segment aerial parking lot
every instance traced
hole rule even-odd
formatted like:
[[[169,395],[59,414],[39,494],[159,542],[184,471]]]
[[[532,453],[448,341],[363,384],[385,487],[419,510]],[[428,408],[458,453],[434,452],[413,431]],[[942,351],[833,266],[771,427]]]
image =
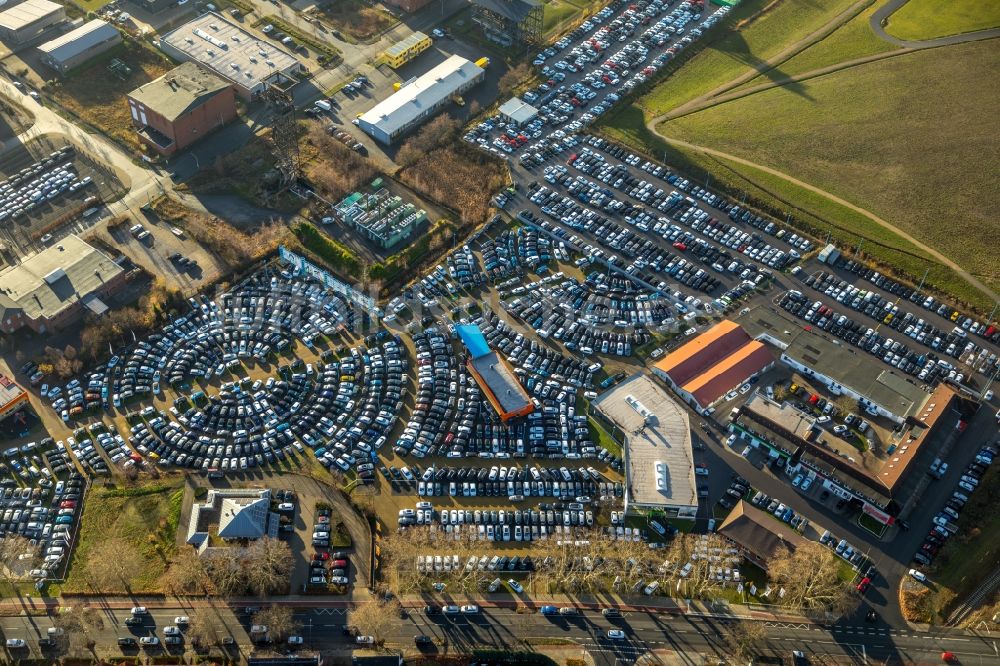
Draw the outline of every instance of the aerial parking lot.
[[[5,360],[18,383],[0,376],[0,455],[0,539],[16,548],[14,575],[44,594],[202,594],[233,599],[254,649],[395,648],[400,636],[354,620],[377,608],[421,630],[406,647],[449,646],[448,627],[472,632],[505,615],[518,624],[593,632],[587,611],[612,624],[584,640],[601,655],[617,640],[628,646],[618,661],[641,658],[624,606],[653,608],[659,639],[667,611],[711,621],[749,605],[821,617],[807,631],[878,624],[862,634],[883,639],[905,626],[899,588],[907,576],[920,583],[946,576],[967,551],[983,562],[996,553],[987,501],[996,488],[997,406],[992,383],[1000,373],[1000,333],[990,317],[965,312],[930,287],[908,285],[755,202],[641,152],[610,140],[596,122],[698,49],[718,48],[720,29],[754,27],[753,7],[689,0],[620,0],[587,10],[584,22],[552,44],[533,47],[522,63],[481,60],[482,5],[459,9],[475,24],[455,39],[434,8],[307,77],[310,152],[291,192],[312,204],[264,224],[274,199],[222,206],[217,191],[195,212],[196,189],[147,200],[97,236],[150,274],[177,273],[183,291],[160,296],[160,280],[137,305],[134,329],[90,299],[81,321],[48,333],[34,324]],[[9,154],[0,165],[0,228],[16,253],[66,243],[65,226],[86,232],[109,184],[79,148]],[[408,165],[359,136],[364,110],[455,52],[486,67],[488,83],[437,98],[448,114],[476,120],[425,126],[445,133]],[[125,653],[196,650],[199,619],[138,606],[108,621]],[[252,23],[289,48],[328,29],[273,0]],[[452,197],[406,174],[457,174],[465,160],[485,176],[476,198]],[[334,149],[367,185],[318,187]],[[380,50],[420,27],[420,57],[388,67]],[[524,73],[516,100],[496,100],[493,87],[508,67]],[[227,235],[261,249],[221,261]],[[39,270],[39,294],[57,291],[66,272]],[[276,608],[298,616],[289,632],[264,619]],[[268,609],[243,608],[248,596],[286,598]],[[121,551],[124,574],[99,567]],[[8,634],[9,649],[34,649],[34,643]],[[311,217],[327,234],[313,234],[295,215]],[[422,130],[403,144],[412,149],[428,138]],[[271,156],[246,151],[268,171]],[[603,600],[578,609],[579,594]],[[417,112],[407,132],[431,117]]]

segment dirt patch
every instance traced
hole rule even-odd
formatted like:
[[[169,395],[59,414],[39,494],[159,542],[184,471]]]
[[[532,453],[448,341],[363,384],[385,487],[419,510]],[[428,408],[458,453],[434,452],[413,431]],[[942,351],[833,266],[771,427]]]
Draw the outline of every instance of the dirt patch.
[[[97,128],[123,146],[136,153],[142,152],[142,147],[134,130],[126,99],[127,93],[139,86],[158,78],[173,68],[172,63],[164,56],[138,42],[129,39],[81,70],[75,71],[72,76],[53,80],[45,86],[44,92],[63,108],[90,126]],[[124,63],[127,70],[120,68],[108,69],[114,59]]]

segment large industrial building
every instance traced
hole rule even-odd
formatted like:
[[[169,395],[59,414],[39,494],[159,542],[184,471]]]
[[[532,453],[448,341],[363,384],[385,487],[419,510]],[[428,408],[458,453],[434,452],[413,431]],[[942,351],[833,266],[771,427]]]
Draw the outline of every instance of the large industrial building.
[[[751,338],[744,329],[732,321],[724,320],[686,343],[653,365],[653,373],[669,384],[677,394],[702,415],[729,392],[753,376],[760,374],[773,366],[774,357],[764,344]]]
[[[75,235],[69,235],[54,245],[0,272],[0,331],[10,334],[26,327],[38,333],[46,333],[65,328],[76,321],[85,309],[101,315],[108,308],[100,299],[109,295],[123,283],[125,275],[123,269],[110,258]]]
[[[121,34],[114,26],[100,19],[94,19],[71,31],[38,46],[42,61],[48,66],[62,74],[121,43],[122,39]]]
[[[361,128],[379,142],[388,145],[429,118],[450,101],[452,97],[459,95],[481,81],[486,73],[483,67],[457,55],[452,56],[416,79],[406,84],[393,94],[359,117],[358,123]]]
[[[857,508],[882,523],[891,524],[897,516],[905,514],[919,498],[918,494],[925,469],[941,450],[950,447],[949,441],[961,433],[963,399],[950,387],[942,383],[926,399],[904,426],[897,443],[890,447],[888,460],[877,470],[865,466],[851,456],[837,453],[844,441],[821,425],[814,415],[801,411],[788,403],[779,403],[757,392],[734,413],[729,429],[737,436],[735,447],[751,446],[763,452],[771,459],[783,458],[789,473],[801,474],[835,495],[856,504]]]
[[[648,375],[640,373],[625,380],[591,402],[591,413],[606,425],[612,437],[623,445],[625,469],[625,512],[663,512],[668,517],[692,520],[696,517],[698,506],[690,425],[687,411]]]
[[[195,62],[232,84],[236,92],[241,98],[249,101],[259,97],[271,84],[285,91],[298,82],[296,75],[305,70],[300,62],[292,55],[270,43],[258,38],[215,12],[208,12],[180,26],[160,39],[160,47],[169,57],[181,62]]]
[[[50,27],[66,20],[65,7],[49,0],[26,0],[0,12],[0,40],[9,46],[16,47],[27,43],[38,37]]]
[[[456,327],[456,331],[468,351],[469,357],[467,367],[488,400],[503,422],[530,414],[534,409],[534,405],[507,360],[490,348],[479,327],[475,325],[461,325]]]
[[[194,62],[186,62],[161,77],[129,92],[128,102],[133,123],[141,140],[162,155],[171,155],[182,150],[236,118],[237,112],[235,93],[232,85]]]

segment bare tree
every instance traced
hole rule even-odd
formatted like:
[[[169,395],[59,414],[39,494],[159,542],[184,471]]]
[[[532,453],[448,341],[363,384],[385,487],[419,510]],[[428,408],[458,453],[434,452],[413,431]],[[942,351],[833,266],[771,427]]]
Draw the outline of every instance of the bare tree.
[[[299,624],[295,621],[293,611],[290,607],[284,606],[272,605],[260,611],[253,616],[253,623],[267,626],[268,634],[272,640],[279,641],[294,633],[298,628]]]
[[[755,621],[739,621],[731,626],[726,637],[728,650],[738,662],[748,662],[759,653],[766,635],[764,623]]]
[[[218,593],[223,596],[232,596],[242,592],[247,588],[239,549],[235,548],[211,549],[204,562],[205,571]]]
[[[166,573],[165,582],[166,587],[175,594],[192,594],[203,593],[209,587],[210,582],[203,563],[201,559],[193,548],[182,548],[173,557]]]
[[[247,577],[247,587],[259,596],[263,596],[280,591],[286,588],[294,563],[290,549],[286,542],[269,538],[262,538],[251,543],[246,549],[244,556],[244,566]]]
[[[131,576],[145,566],[145,561],[135,549],[123,539],[115,537],[98,541],[88,552],[86,570],[89,584],[98,591],[128,591]]]
[[[377,598],[370,602],[361,604],[351,609],[348,613],[348,623],[357,627],[360,633],[373,636],[377,642],[381,642],[386,631],[392,626],[397,623],[401,614],[401,605],[397,598],[393,597],[392,599]]]
[[[41,555],[39,547],[33,544],[25,537],[18,535],[8,535],[0,541],[0,576],[17,591],[17,583],[26,578],[31,570],[39,566]]]
[[[790,605],[810,609],[827,609],[838,613],[848,610],[857,602],[850,588],[840,577],[841,560],[817,542],[809,541],[798,546],[795,550],[773,558],[769,564],[769,575],[771,580],[785,590],[783,601]]]
[[[210,647],[218,643],[220,638],[216,621],[218,614],[213,607],[211,610],[207,608],[195,613],[191,618],[185,632],[187,637],[191,644],[197,647],[206,648]]]

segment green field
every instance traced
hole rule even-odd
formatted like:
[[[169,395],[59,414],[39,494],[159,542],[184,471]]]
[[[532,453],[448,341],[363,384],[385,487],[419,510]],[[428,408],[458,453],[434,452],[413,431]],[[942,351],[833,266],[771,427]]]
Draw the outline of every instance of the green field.
[[[869,20],[881,3],[875,2],[822,40],[810,46],[779,65],[780,72],[790,77],[858,58],[898,50],[898,47],[878,37],[871,28]],[[741,87],[746,88],[769,82],[770,77],[760,75]]]
[[[886,32],[901,39],[920,40],[982,30],[1000,26],[1000,4],[994,0],[948,0],[944,3],[940,0],[910,0],[889,17]]]
[[[881,216],[962,264],[988,284],[1000,287],[1000,274],[990,255],[978,249],[995,245],[993,213],[998,203],[993,179],[1000,157],[995,149],[995,127],[983,120],[998,115],[996,87],[987,85],[1000,62],[1000,53],[989,41],[950,46],[945,56],[940,48],[912,53],[802,82],[794,89],[781,86],[665,123],[659,129],[664,135],[721,150],[787,172]]]
[[[717,26],[702,40],[704,45],[701,51],[686,57],[684,53],[675,60],[671,68],[676,70],[651,92],[639,100],[639,104],[651,117],[661,115],[698,96],[709,92],[752,70],[754,66],[780,53],[790,45],[806,37],[853,4],[857,0],[746,0],[729,14],[724,24]],[[778,76],[783,73],[780,66],[775,70],[771,70],[766,76]]]
[[[136,569],[128,581],[130,589],[136,592],[157,591],[160,578],[175,547],[175,538],[181,507],[182,481],[179,477],[152,483],[125,490],[107,490],[96,485],[88,494],[67,581],[62,586],[62,591],[75,592],[90,591],[88,569],[90,556],[103,540],[117,539],[140,554],[144,565]]]
[[[832,241],[845,250],[854,250],[862,241],[865,260],[875,260],[886,273],[890,266],[896,273],[907,277],[920,276],[929,269],[927,284],[983,309],[992,307],[991,301],[950,269],[935,262],[922,251],[904,239],[874,224],[867,218],[828,199],[765,172],[696,151],[687,150],[668,144],[647,129],[641,111],[634,106],[624,108],[609,125],[600,127],[600,132],[612,139],[632,146],[680,171],[701,184],[710,173],[712,187],[727,192],[735,199],[747,199],[777,219],[784,219],[790,212],[792,225],[823,239],[828,233]]]

